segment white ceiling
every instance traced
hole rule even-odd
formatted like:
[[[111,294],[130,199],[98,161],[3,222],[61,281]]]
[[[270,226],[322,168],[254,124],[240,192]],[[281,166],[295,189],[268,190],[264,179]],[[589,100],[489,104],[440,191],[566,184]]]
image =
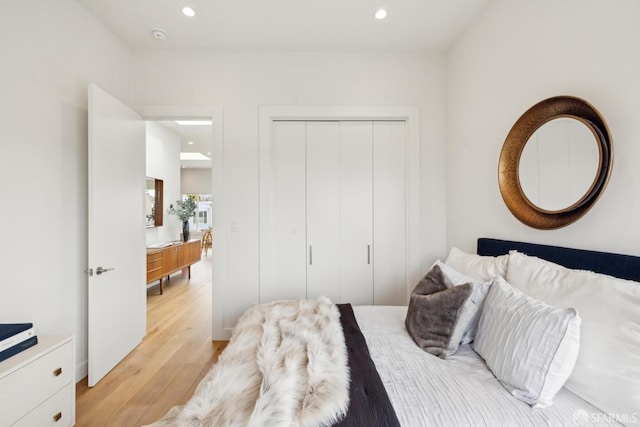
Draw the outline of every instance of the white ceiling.
[[[200,153],[210,159],[212,158],[212,125],[200,126],[186,126],[180,125],[172,120],[156,121],[170,130],[179,136],[181,141],[180,151],[183,153]],[[212,161],[200,160],[181,160],[181,166],[185,168],[212,168]],[[189,144],[190,141],[194,144]]]
[[[137,50],[277,50],[312,51],[329,50],[350,51],[429,51],[446,49],[491,0],[230,0],[78,0],[130,47]],[[372,16],[380,6],[388,10],[388,17],[381,22]],[[152,29],[163,29],[168,35],[167,40],[156,40],[151,34]],[[189,18],[180,13],[183,6],[191,6],[196,12],[196,17]]]
[[[447,48],[491,0],[268,0],[77,0],[131,48],[137,50],[317,51],[439,51]],[[208,156],[211,151],[211,126],[180,126],[171,121],[160,122],[181,136],[181,152],[199,152]],[[210,167],[210,162],[194,161],[181,161],[183,167]],[[374,19],[375,10],[382,7],[388,11],[388,17],[382,21]],[[155,29],[161,29],[168,34],[167,40],[156,40],[150,32]],[[180,10],[185,6],[190,6],[197,12],[194,18],[185,17]]]

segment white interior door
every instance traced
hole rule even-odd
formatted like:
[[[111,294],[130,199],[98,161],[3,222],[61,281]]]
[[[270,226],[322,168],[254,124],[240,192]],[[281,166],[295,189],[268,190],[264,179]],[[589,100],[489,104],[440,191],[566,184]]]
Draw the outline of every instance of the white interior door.
[[[144,205],[145,179],[145,126],[141,116],[95,85],[89,85],[89,134],[88,167],[89,207],[88,253],[89,267],[94,273],[89,277],[88,298],[88,386],[93,386],[142,341],[146,330],[145,246],[146,242]],[[98,269],[109,270],[100,274]]]
[[[307,279],[307,298],[315,298],[322,295],[327,296],[336,303],[341,301],[340,274],[340,209],[340,145],[339,122],[333,121],[319,121],[317,122],[307,122],[307,177]]]
[[[341,300],[354,305],[373,305],[373,262],[372,245],[373,241],[372,206],[372,123],[363,121],[342,121],[340,125],[340,266]]]

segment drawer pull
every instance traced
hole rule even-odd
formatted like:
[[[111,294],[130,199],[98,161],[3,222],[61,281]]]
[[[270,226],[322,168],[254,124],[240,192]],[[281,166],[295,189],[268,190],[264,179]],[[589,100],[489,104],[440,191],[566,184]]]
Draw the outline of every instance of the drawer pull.
[[[62,373],[62,368],[58,368],[53,371],[53,375],[56,377],[60,376]]]
[[[62,413],[60,412],[59,412],[53,416],[53,418],[54,422],[58,422],[62,417]]]

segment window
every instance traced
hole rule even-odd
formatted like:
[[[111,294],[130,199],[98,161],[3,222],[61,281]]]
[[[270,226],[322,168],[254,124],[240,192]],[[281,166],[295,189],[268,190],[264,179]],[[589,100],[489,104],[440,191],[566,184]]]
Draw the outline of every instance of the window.
[[[196,231],[201,231],[212,227],[212,194],[190,194],[181,195],[184,200],[188,197],[194,199],[198,205],[194,216],[189,220],[190,224],[190,229]]]

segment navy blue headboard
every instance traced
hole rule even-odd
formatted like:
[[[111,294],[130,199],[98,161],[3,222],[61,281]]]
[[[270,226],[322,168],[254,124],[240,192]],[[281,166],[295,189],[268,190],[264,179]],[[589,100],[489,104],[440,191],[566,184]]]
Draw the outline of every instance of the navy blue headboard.
[[[602,252],[576,249],[520,242],[493,239],[489,238],[478,238],[477,254],[487,256],[496,256],[506,254],[511,250],[516,250],[522,253],[540,258],[574,269],[588,270],[621,278],[640,282],[640,257]]]

